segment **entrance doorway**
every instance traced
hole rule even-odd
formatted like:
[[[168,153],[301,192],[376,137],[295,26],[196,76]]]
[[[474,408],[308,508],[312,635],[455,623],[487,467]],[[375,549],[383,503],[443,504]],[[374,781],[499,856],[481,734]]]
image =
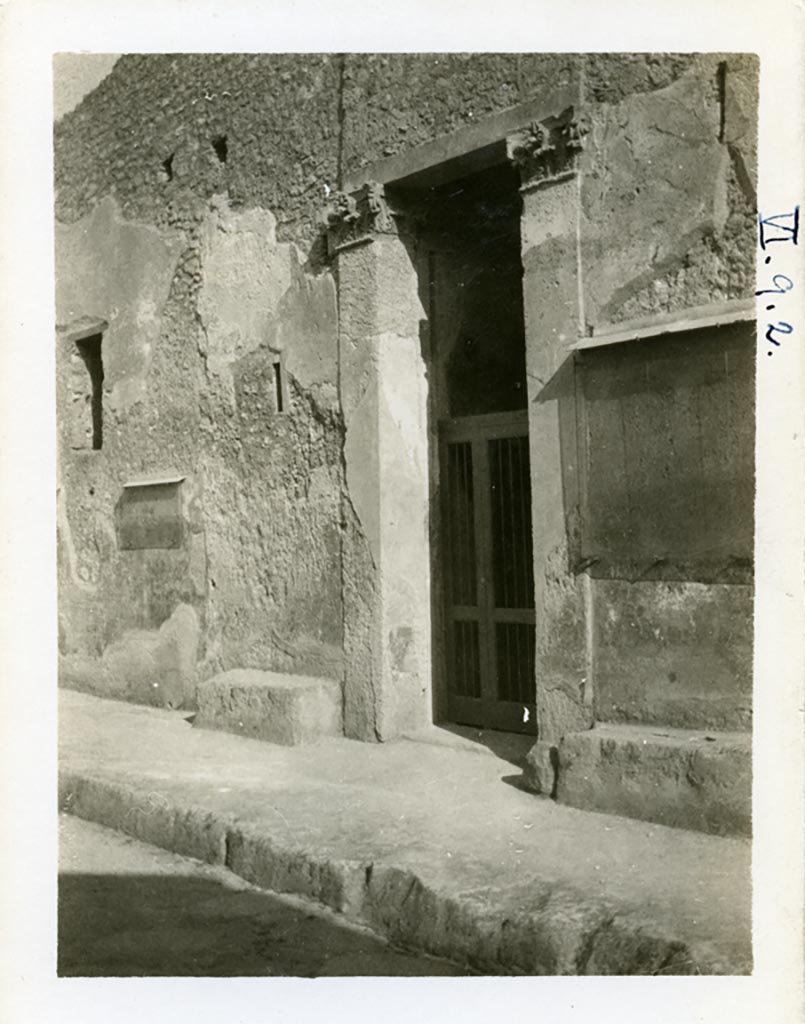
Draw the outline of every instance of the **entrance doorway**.
[[[452,723],[535,735],[535,626],[527,399],[520,232],[520,199],[516,172],[503,164],[430,189],[426,199],[431,345],[431,415],[438,425],[438,481],[440,520],[434,578],[441,596],[434,620],[442,622],[434,647],[442,652],[436,667],[442,682],[441,712]]]

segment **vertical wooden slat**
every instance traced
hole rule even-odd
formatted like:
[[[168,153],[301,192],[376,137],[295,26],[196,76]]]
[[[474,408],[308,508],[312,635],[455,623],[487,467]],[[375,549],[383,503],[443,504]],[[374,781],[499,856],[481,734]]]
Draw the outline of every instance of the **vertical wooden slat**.
[[[488,452],[488,445],[484,439],[476,437],[472,443],[472,455],[474,479],[475,519],[475,535],[479,540],[476,549],[476,562],[478,577],[479,645],[481,697],[495,700],[496,693],[495,640],[492,616],[493,598],[491,546],[489,542],[491,535],[491,497]]]
[[[459,529],[456,566],[456,599],[459,604],[463,604],[466,591],[466,560],[468,537],[466,526],[466,505],[467,499],[465,453],[463,445],[456,445],[455,451],[456,461],[456,517],[458,521]]]
[[[450,575],[449,588],[452,603],[456,603],[458,596],[456,578],[456,550],[460,541],[456,527],[456,509],[458,505],[458,485],[456,481],[456,444],[448,444],[448,508],[444,523],[446,525],[447,543],[449,554]]]
[[[523,704],[528,702],[528,667],[527,648],[528,640],[527,636],[528,626],[522,626],[519,628],[521,649],[520,660],[521,668],[520,673],[521,677],[520,686],[520,700]]]
[[[527,585],[523,570],[526,551],[525,521],[522,509],[522,498],[524,485],[522,467],[522,439],[518,438],[515,443],[515,457],[514,461],[516,481],[516,494],[512,496],[516,503],[516,513],[518,536],[518,561],[517,572],[519,596],[518,607],[527,607]]]
[[[464,693],[465,659],[465,653],[462,623],[456,621],[453,625],[453,632],[455,639],[455,655],[453,665],[454,677],[452,683],[454,691],[459,694]]]
[[[531,530],[530,517],[528,513],[530,509],[530,499],[526,505],[526,498],[530,484],[530,478],[528,460],[528,445],[527,438],[522,438],[519,445],[520,479],[520,514],[523,543],[523,551],[522,564],[524,607],[529,607],[531,602],[529,578],[533,578],[533,566],[531,556]]]
[[[509,578],[509,607],[519,607],[518,575],[517,571],[518,555],[518,535],[515,511],[514,493],[515,481],[512,458],[515,442],[513,438],[507,438],[506,443],[506,478],[507,482],[506,495],[506,509],[509,526],[509,556],[507,568],[507,574]]]
[[[479,677],[478,644],[478,628],[477,623],[471,623],[467,622],[467,628],[471,645],[471,661],[472,665],[471,684],[469,691],[469,696],[476,697],[480,696]]]
[[[457,497],[456,514],[459,536],[457,551],[457,560],[455,568],[456,576],[456,603],[463,604],[466,590],[466,554],[467,542],[466,519],[466,471],[463,445],[455,445],[456,467],[456,491]]]
[[[464,525],[464,492],[462,446],[457,444],[453,446],[454,462],[453,470],[454,474],[455,499],[453,505],[453,517],[455,521],[456,535],[454,562],[454,578],[455,582],[454,601],[458,604],[462,603],[464,586],[463,569],[466,541]]]
[[[476,554],[478,543],[475,527],[473,511],[475,502],[474,475],[471,445],[467,443],[464,450],[465,454],[467,507],[466,525],[467,531],[467,592],[466,599],[468,604],[478,605],[477,584],[477,569]]]
[[[513,688],[514,680],[513,673],[514,663],[512,645],[512,633],[511,624],[506,623],[504,627],[506,642],[506,700],[513,700]]]
[[[519,643],[518,645],[520,627],[516,624],[509,624],[508,629],[510,640],[510,672],[509,699],[513,701],[519,700]]]
[[[507,444],[507,438],[494,442],[496,450],[499,470],[499,487],[497,497],[498,521],[498,527],[500,534],[500,561],[496,568],[500,578],[500,598],[499,605],[503,607],[510,607],[510,596],[509,591],[510,583],[508,570],[510,558],[510,534],[508,528],[508,518],[506,514],[507,484],[505,462],[505,451]]]
[[[498,699],[504,699],[506,685],[505,670],[505,645],[502,630],[502,625],[498,622],[495,626],[496,640],[496,694]]]

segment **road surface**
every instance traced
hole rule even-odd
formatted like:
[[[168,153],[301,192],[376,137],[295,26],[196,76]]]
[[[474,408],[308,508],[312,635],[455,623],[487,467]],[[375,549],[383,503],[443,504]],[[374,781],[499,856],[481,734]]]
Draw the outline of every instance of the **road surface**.
[[[293,897],[280,896],[255,889],[224,869],[186,859],[69,815],[60,817],[59,927],[58,972],[60,976],[110,977],[133,976],[407,976],[459,975],[467,972],[443,961],[395,950],[367,932],[343,923],[335,914]]]

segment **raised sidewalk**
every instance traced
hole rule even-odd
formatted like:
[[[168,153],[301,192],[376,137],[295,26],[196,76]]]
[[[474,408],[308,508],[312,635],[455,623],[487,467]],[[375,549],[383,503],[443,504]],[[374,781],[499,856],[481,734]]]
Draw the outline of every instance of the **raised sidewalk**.
[[[489,974],[737,974],[751,971],[749,840],[700,834],[562,806],[517,788],[518,769],[488,751],[408,740],[380,746],[330,738],[313,746],[287,747],[191,727],[187,713],[135,706],[63,690],[60,703],[60,805],[64,810],[173,851],[226,867],[256,885],[317,900],[397,944],[446,957]]]

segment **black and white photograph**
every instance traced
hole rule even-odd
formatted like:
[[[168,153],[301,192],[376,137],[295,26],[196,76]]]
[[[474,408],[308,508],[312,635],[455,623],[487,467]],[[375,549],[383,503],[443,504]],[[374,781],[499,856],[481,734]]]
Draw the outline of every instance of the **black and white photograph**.
[[[93,91],[55,123],[57,383],[59,442],[59,636],[63,751],[60,799],[63,812],[229,871],[260,889],[303,897],[401,947],[485,973],[576,974],[746,973],[751,967],[749,900],[757,98],[758,61],[749,54],[122,55]],[[82,864],[107,838],[64,819],[60,965],[64,973],[277,973],[342,971],[340,931],[332,930],[306,964],[271,911],[199,878],[188,862],[139,872],[133,845],[84,874]],[[90,909],[111,927],[85,930]]]
[[[763,192],[761,96],[767,63],[761,47],[369,49],[61,49],[51,52],[52,304],[52,408],[53,654],[53,799],[55,975],[58,979],[217,979],[221,991],[237,979],[354,979],[438,979],[455,993],[484,979],[640,978],[750,981],[770,960],[752,932],[778,905],[759,896],[757,869],[773,839],[757,794],[775,788],[754,732],[770,703],[801,733],[803,696],[765,659],[768,579],[758,545],[768,529],[760,379],[775,373],[801,395],[801,191]],[[786,592],[800,638],[780,627],[771,647],[801,640],[801,591]],[[801,753],[781,731],[778,764],[802,775]],[[796,447],[789,513],[802,497],[802,444]],[[792,889],[790,912],[801,956],[803,891]],[[802,124],[790,142],[802,161]]]

